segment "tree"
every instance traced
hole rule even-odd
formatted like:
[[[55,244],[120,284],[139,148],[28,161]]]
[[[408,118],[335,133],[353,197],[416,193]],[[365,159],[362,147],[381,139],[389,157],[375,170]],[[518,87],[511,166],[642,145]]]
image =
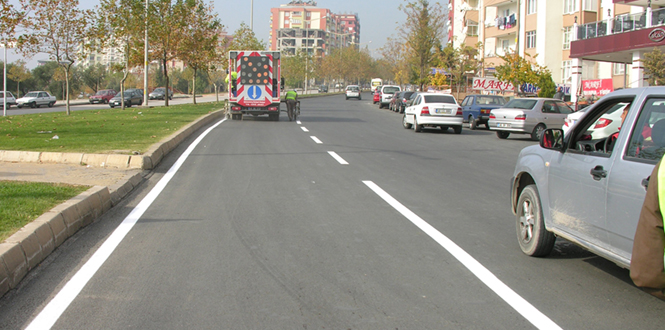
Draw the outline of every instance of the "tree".
[[[643,64],[645,69],[645,73],[649,75],[647,79],[650,86],[660,86],[665,84],[665,55],[657,47],[651,52],[643,54],[645,58]]]
[[[409,67],[411,67],[409,55],[408,48],[404,41],[391,37],[390,37],[381,49],[381,53],[389,64],[392,75],[391,80],[394,80],[397,84],[402,85],[409,82],[410,72]]]
[[[20,97],[20,83],[25,81],[29,79],[31,75],[30,71],[26,67],[26,62],[21,60],[17,60],[15,64],[8,69],[7,78],[12,80],[16,82],[16,87],[17,91],[16,98]]]
[[[45,53],[62,68],[65,78],[66,114],[70,114],[69,92],[70,82],[70,75],[72,67],[76,62],[85,57],[91,40],[88,29],[92,15],[92,11],[79,9],[79,0],[30,0],[28,6],[31,14],[24,18],[23,22],[30,34],[22,36],[19,40],[17,47],[25,56],[30,57],[38,53]]]
[[[540,97],[545,97],[549,98],[553,97],[556,92],[556,85],[553,80],[550,70],[545,69],[539,76],[538,83],[535,85],[539,88],[538,95]]]
[[[242,22],[239,28],[234,32],[232,41],[230,43],[227,48],[230,50],[251,50],[262,51],[267,49],[267,45],[262,41],[256,38],[255,34],[248,25]]]
[[[520,88],[524,84],[530,83],[535,85],[538,83],[540,67],[530,62],[518,54],[512,53],[499,57],[505,61],[504,64],[497,66],[495,76],[502,81],[510,82],[514,85],[516,95],[524,95]]]
[[[107,74],[107,68],[102,65],[98,63],[99,64],[89,66],[82,71],[81,77],[84,84],[91,89],[95,93],[99,90],[104,88],[100,86],[105,78]]]
[[[217,49],[219,36],[223,27],[217,16],[213,11],[212,6],[206,7],[201,0],[187,0],[184,4],[188,7],[183,9],[191,13],[185,17],[188,18],[184,27],[183,32],[184,41],[180,44],[179,55],[178,57],[186,63],[193,71],[192,87],[193,103],[196,104],[196,83],[199,70],[208,71],[212,62],[216,60],[219,56]]]
[[[400,9],[408,16],[403,26],[399,27],[400,34],[409,50],[409,53],[413,58],[412,62],[416,69],[417,75],[417,82],[422,90],[423,86],[427,81],[430,67],[434,59],[435,49],[441,45],[440,36],[444,35],[444,24],[447,18],[438,2],[431,7],[429,1],[425,0],[419,0],[409,3],[405,6],[400,6]]]

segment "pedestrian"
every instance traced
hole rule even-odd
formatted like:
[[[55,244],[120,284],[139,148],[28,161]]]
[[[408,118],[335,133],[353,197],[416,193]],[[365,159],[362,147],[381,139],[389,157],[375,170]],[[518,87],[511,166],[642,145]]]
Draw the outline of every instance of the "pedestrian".
[[[565,99],[564,98],[564,93],[562,87],[558,87],[557,90],[558,91],[554,94],[553,98],[561,100]]]
[[[231,81],[231,89],[230,89],[233,94],[233,96],[238,96],[236,95],[237,77],[237,72],[234,71],[227,75],[227,76],[225,80],[227,85],[228,85],[230,79]]]
[[[665,301],[665,234],[662,210],[665,210],[665,168],[661,169],[662,159],[654,168],[650,178],[646,195],[640,215],[634,239],[630,269],[630,276],[636,286],[640,287],[645,291]]]
[[[297,93],[294,88],[294,90],[287,91],[286,95],[285,96],[286,101],[289,120],[292,120],[292,118],[298,98]]]

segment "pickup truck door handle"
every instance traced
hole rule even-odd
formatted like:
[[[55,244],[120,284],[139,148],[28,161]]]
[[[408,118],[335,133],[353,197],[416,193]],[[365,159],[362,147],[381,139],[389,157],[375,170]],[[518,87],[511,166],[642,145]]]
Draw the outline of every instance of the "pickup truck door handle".
[[[646,190],[648,189],[648,185],[650,180],[650,176],[642,180],[641,184],[645,189]]]
[[[607,171],[605,171],[603,167],[599,165],[599,166],[594,167],[590,172],[594,180],[599,181],[603,178],[606,178],[607,176]]]

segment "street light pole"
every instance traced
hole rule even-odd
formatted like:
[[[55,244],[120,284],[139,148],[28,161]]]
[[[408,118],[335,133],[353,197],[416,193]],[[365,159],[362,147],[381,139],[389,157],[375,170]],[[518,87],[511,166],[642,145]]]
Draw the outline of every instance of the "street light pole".
[[[7,62],[6,64],[7,58],[7,46],[6,41],[3,46],[4,50],[4,76],[3,81],[4,79],[3,86],[3,116],[6,116],[7,108],[7,101],[6,103],[7,97],[6,98],[7,91],[6,85],[7,77]]]
[[[149,0],[145,0],[145,29],[144,52],[144,104],[147,108],[148,104],[148,48],[148,10]],[[168,96],[168,89],[165,94]]]

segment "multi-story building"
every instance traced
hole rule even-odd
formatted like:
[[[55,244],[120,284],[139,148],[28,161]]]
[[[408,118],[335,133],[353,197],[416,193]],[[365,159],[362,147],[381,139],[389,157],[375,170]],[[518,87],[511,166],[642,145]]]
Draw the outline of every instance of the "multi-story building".
[[[271,30],[270,34],[271,44],[270,49],[280,51],[287,56],[296,54],[301,49],[311,55],[322,56],[329,53],[333,49],[360,43],[360,22],[357,14],[334,14],[328,9],[317,7],[314,1],[295,0],[276,8],[271,8]]]
[[[450,32],[456,48],[461,44],[474,45],[476,40],[483,44],[484,76],[492,76],[496,66],[503,64],[502,55],[515,52],[537,64],[549,69],[555,82],[571,94],[573,101],[579,95],[592,93],[581,88],[583,81],[601,80],[612,89],[643,85],[643,76],[640,63],[643,53],[660,44],[654,41],[636,45],[635,40],[647,40],[648,36],[661,21],[665,21],[665,10],[647,0],[449,0],[449,8],[452,12]],[[462,29],[454,27],[459,25],[464,25]]]

